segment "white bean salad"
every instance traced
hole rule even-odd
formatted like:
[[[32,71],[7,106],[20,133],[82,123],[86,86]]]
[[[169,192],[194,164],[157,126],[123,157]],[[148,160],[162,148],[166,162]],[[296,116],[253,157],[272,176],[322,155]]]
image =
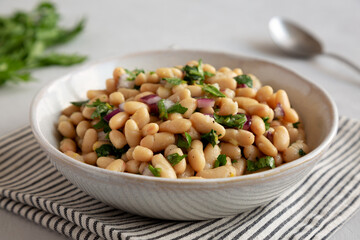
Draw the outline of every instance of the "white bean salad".
[[[216,70],[211,64],[203,64],[201,60],[188,62],[185,66],[168,67],[146,72],[141,69],[130,70],[119,67],[114,70],[113,77],[106,80],[106,89],[86,91],[88,100],[75,102],[63,110],[58,123],[58,130],[63,137],[59,148],[65,154],[79,161],[102,168],[113,171],[168,178],[221,178],[238,176],[271,169],[299,158],[308,153],[309,148],[305,142],[305,132],[296,110],[292,108],[286,91],[280,89],[275,92],[271,86],[262,86],[258,78],[250,73],[244,74],[240,68],[231,69],[226,66]]]

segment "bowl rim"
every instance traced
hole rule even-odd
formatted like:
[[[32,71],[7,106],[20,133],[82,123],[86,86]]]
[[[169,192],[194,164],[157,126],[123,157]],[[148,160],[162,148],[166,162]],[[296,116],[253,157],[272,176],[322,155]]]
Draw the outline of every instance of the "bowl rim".
[[[193,185],[204,185],[216,183],[219,184],[232,182],[255,181],[262,181],[268,178],[274,177],[281,173],[297,167],[312,160],[322,153],[329,146],[336,135],[338,127],[338,111],[333,100],[327,92],[314,83],[308,80],[291,70],[281,66],[275,63],[260,59],[222,51],[203,50],[191,49],[166,49],[164,50],[157,50],[143,51],[105,58],[85,64],[77,69],[50,82],[40,89],[31,102],[30,113],[30,123],[33,134],[43,150],[47,153],[79,170],[86,172],[97,173],[101,175],[105,174],[106,179],[111,176],[118,177],[119,179],[138,180],[147,182]],[[52,86],[59,81],[68,81],[74,75],[92,67],[109,62],[133,57],[139,55],[148,55],[162,53],[169,53],[171,52],[175,53],[179,52],[203,54],[212,54],[244,59],[253,61],[269,65],[273,67],[278,68],[291,74],[310,85],[323,94],[330,107],[329,111],[332,118],[332,125],[324,140],[314,149],[309,153],[302,157],[291,162],[282,165],[273,169],[251,174],[226,178],[204,179],[173,179],[118,172],[111,171],[104,169],[78,161],[66,155],[52,145],[45,137],[40,129],[40,125],[36,118],[37,108],[43,97]]]

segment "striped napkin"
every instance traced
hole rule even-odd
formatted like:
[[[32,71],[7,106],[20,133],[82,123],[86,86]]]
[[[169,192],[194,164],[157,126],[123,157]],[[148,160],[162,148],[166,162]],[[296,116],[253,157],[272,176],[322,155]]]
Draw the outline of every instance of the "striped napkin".
[[[308,176],[301,182],[277,199],[267,205],[235,216],[214,220],[191,222],[180,222],[152,219],[134,215],[112,208],[94,199],[78,189],[57,172],[37,143],[31,132],[30,127],[20,129],[0,139],[0,207],[14,213],[22,216],[47,228],[74,239],[227,239],[304,239],[327,239],[349,219],[356,211],[360,205],[360,121],[342,117],[340,121],[340,127],[336,138],[330,148]]]

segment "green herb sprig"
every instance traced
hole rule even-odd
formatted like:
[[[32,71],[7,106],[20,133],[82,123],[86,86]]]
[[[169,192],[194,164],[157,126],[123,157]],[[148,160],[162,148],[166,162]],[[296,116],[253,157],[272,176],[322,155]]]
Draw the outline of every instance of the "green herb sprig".
[[[129,148],[129,145],[125,145],[123,148],[119,149],[115,148],[112,144],[104,144],[99,147],[100,148],[95,149],[95,153],[96,152],[98,157],[105,157],[110,156],[108,155],[114,156],[118,159],[120,159],[122,155],[123,154],[127,152]]]
[[[182,155],[177,154],[179,153],[173,153],[175,154],[171,154],[167,156],[167,160],[169,161],[172,166],[174,166],[179,163],[182,159],[186,158],[187,156],[186,154]]]
[[[134,81],[137,76],[141,73],[145,73],[146,72],[142,69],[138,69],[136,68],[135,70],[131,71],[127,69],[125,69],[125,71],[128,75],[127,79],[125,80],[130,81]]]
[[[167,109],[167,113],[178,113],[183,114],[189,109],[185,107],[184,107],[179,103],[175,103],[175,104]]]
[[[204,85],[202,88],[203,91],[210,94],[212,96],[219,97],[223,98],[221,97],[226,97],[226,95],[221,92],[214,86],[205,84]]]
[[[173,85],[178,85],[186,83],[187,82],[179,78],[164,78],[162,79]]]
[[[60,16],[54,4],[47,2],[42,2],[33,10],[29,12],[19,11],[8,17],[0,17],[0,87],[8,82],[16,82],[28,81],[32,79],[29,70],[36,68],[53,65],[67,66],[79,63],[84,61],[86,57],[74,54],[63,54],[52,52],[47,54],[46,50],[51,47],[69,42],[83,30],[85,22],[84,19],[76,23],[74,27],[68,29],[59,26],[59,22]]]
[[[252,88],[253,86],[253,81],[250,76],[243,74],[244,75],[239,75],[235,77],[234,78],[238,84],[245,84],[247,87]]]
[[[103,117],[107,115],[113,108],[113,106],[108,103],[104,102],[102,102],[98,99],[96,99],[96,101],[91,104],[85,105],[88,107],[94,107],[96,108],[92,115],[91,116],[92,119],[97,118]]]
[[[191,66],[187,65],[183,68],[184,76],[184,81],[188,82],[188,84],[198,84],[202,85],[204,80],[205,80],[204,72],[202,68],[202,60],[200,59],[197,66]]]
[[[157,168],[153,167],[150,163],[148,166],[148,168],[155,177],[160,177],[161,175],[160,176],[161,170],[161,168]]]
[[[299,152],[299,156],[302,156],[306,155],[305,151],[304,150],[300,148],[298,154]]]
[[[81,107],[85,105],[90,101],[88,100],[83,101],[71,102],[72,105],[79,107]]]
[[[261,158],[256,161],[247,160],[247,171],[256,171],[260,169],[268,167],[273,168],[275,168],[275,162],[274,158],[270,156],[266,156]]]
[[[226,155],[225,154],[221,154],[217,157],[217,161],[216,159],[214,163],[214,168],[220,167],[221,166],[225,166],[227,162],[226,157]]]
[[[261,119],[264,121],[265,127],[266,132],[270,127],[270,123],[268,122],[269,118],[270,117],[265,117]]]
[[[222,116],[215,114],[214,113],[214,118],[216,122],[222,125],[227,127],[234,128],[242,129],[247,120],[246,115],[244,114],[239,114]]]
[[[298,128],[300,123],[299,121],[297,122],[296,122],[292,124],[293,126],[293,128]]]
[[[206,143],[210,143],[213,147],[217,144],[219,143],[218,136],[215,130],[211,129],[212,130],[208,133],[201,135],[201,138],[204,143],[205,143],[204,146],[208,144]]]
[[[189,133],[186,132],[184,133],[185,137],[181,136],[181,134],[178,138],[177,145],[179,148],[184,148],[186,149],[190,148],[192,141],[192,139]]]
[[[159,117],[162,119],[167,119],[169,113],[178,113],[183,114],[189,109],[185,107],[183,107],[180,103],[176,103],[172,106],[167,109],[166,110],[165,104],[165,100],[163,99],[161,99],[157,104],[159,112]]]

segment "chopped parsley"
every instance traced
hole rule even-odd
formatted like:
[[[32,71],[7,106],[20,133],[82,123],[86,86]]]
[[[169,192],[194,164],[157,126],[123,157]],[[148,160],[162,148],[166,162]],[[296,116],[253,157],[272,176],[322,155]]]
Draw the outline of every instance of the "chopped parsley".
[[[96,108],[92,115],[91,116],[92,119],[100,117],[99,118],[106,116],[109,112],[109,111],[113,109],[113,106],[108,103],[104,102],[101,102],[98,98],[96,101],[91,104],[85,105],[88,107],[94,107]]]
[[[184,107],[179,103],[177,103],[167,109],[167,113],[175,113],[175,112],[183,114],[189,109],[185,107]]]
[[[125,80],[130,81],[134,81],[137,76],[141,73],[145,73],[146,72],[142,69],[136,69],[132,71],[130,71],[127,69],[125,69],[125,71],[128,75],[127,79]]]
[[[180,148],[186,148],[186,149],[190,148],[192,141],[192,139],[189,133],[185,132],[185,137],[184,137],[180,135],[177,142],[177,146]]]
[[[250,76],[249,76],[245,74],[241,75],[239,75],[235,77],[234,78],[238,84],[244,84],[250,88],[254,87],[253,86],[253,82]]]
[[[150,164],[149,163],[148,168],[155,177],[160,177],[161,168],[155,168]]]
[[[225,154],[221,154],[217,157],[217,161],[216,159],[214,163],[214,168],[220,167],[221,166],[225,166],[227,162],[226,157],[226,155]]]
[[[238,160],[233,160],[230,162],[234,163],[238,163]]]
[[[270,117],[265,117],[261,119],[264,121],[265,127],[266,132],[270,127],[270,123],[268,122],[269,118]]]
[[[264,168],[268,167],[272,168],[275,168],[275,162],[274,158],[270,156],[266,156],[261,158],[256,161],[247,160],[247,171],[255,171]]]
[[[179,85],[187,82],[179,78],[164,78],[162,79],[173,85]]]
[[[204,134],[201,135],[201,138],[206,144],[203,145],[207,145],[207,143],[209,143],[214,147],[215,145],[219,143],[218,136],[215,130],[211,129],[212,130],[208,133]]]
[[[109,133],[112,129],[110,128],[109,123],[102,118],[99,122],[92,126],[96,129],[104,129],[102,130],[106,133]]]
[[[211,77],[216,75],[212,73],[207,71],[204,71],[204,76]]]
[[[299,120],[298,122],[296,122],[292,124],[294,128],[298,128],[299,123],[300,124]]]
[[[162,119],[167,119],[168,117],[168,113],[179,113],[183,114],[189,109],[185,107],[184,107],[179,103],[177,103],[167,109],[166,110],[165,104],[165,100],[163,99],[161,99],[157,104],[159,112],[159,117]]]
[[[167,119],[168,117],[168,113],[167,111],[164,103],[164,99],[160,99],[162,100],[158,101],[157,105],[159,110],[159,117],[162,119]]]
[[[156,73],[154,71],[150,71],[149,74],[152,75]]]
[[[300,157],[301,156],[307,155],[306,154],[303,149],[300,148],[298,154],[299,152]]]
[[[186,157],[188,156],[186,154],[182,155],[177,154],[179,153],[173,153],[175,154],[171,154],[167,156],[167,160],[169,161],[172,166],[174,166],[180,162],[180,161]]]
[[[95,153],[96,152],[98,157],[103,157],[110,156],[108,155],[114,156],[118,159],[119,158],[121,158],[122,154],[126,153],[128,151],[129,147],[129,145],[125,145],[123,148],[119,149],[115,148],[112,144],[104,144],[99,147],[100,148],[95,149]]]
[[[184,80],[190,84],[194,84],[195,83],[199,84],[203,84],[204,78],[205,80],[204,72],[202,68],[202,62],[201,58],[198,62],[198,66],[191,66],[187,65],[183,68],[184,76]]]
[[[82,107],[83,106],[89,102],[89,100],[85,100],[87,101],[83,101],[71,102],[71,104],[78,107]]]
[[[214,118],[216,122],[224,126],[234,128],[242,129],[247,120],[246,116],[245,114],[241,114],[231,115],[222,116],[215,114],[214,113]]]
[[[216,97],[226,97],[226,95],[225,95],[216,88],[215,86],[204,84],[204,87],[203,85],[202,90]]]

